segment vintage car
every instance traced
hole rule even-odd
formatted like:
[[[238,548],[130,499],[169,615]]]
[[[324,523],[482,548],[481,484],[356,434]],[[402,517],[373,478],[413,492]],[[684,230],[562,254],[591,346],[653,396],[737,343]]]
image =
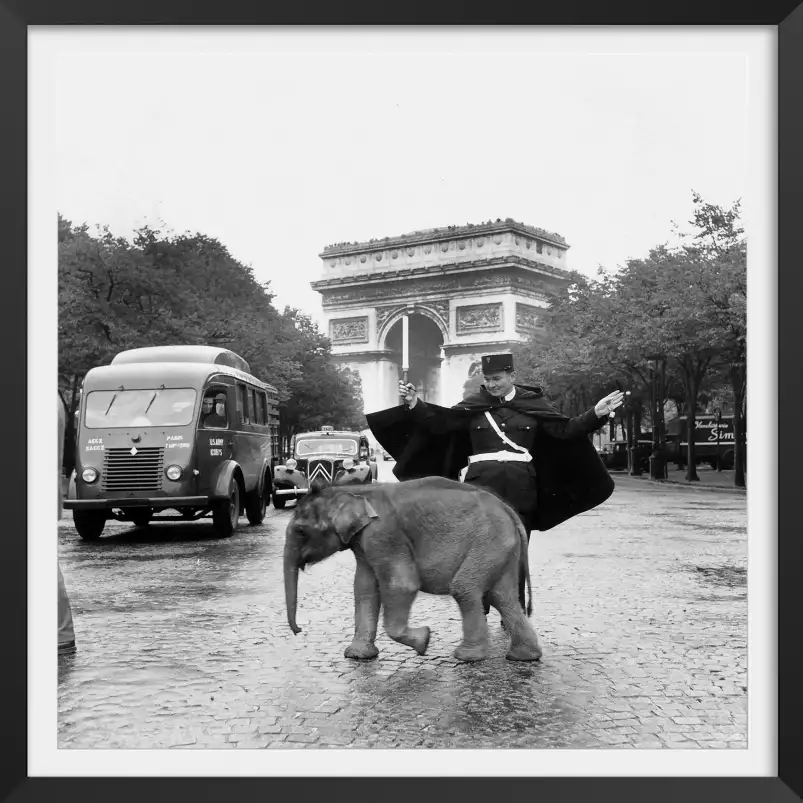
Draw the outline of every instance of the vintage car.
[[[297,499],[307,493],[310,487],[330,485],[365,484],[375,481],[377,476],[376,462],[371,460],[369,445],[366,437],[357,432],[345,431],[335,431],[331,426],[324,426],[321,430],[299,434],[294,439],[292,457],[274,467],[272,500],[275,508],[282,509],[288,500]]]
[[[598,451],[599,455],[608,470],[628,470],[628,451],[627,442],[623,440],[617,440],[604,444]],[[643,437],[635,442],[635,455],[637,462],[637,466],[640,470],[645,472],[649,470],[649,457],[652,452],[652,440]]]
[[[110,365],[95,367],[86,374],[79,410],[75,467],[63,507],[72,510],[74,525],[81,538],[91,541],[100,537],[108,520],[126,521],[142,528],[155,521],[188,521],[211,515],[216,535],[229,538],[237,528],[242,512],[252,526],[262,523],[271,494],[271,463],[274,433],[278,425],[274,388],[251,375],[249,365],[242,357],[226,349],[199,345],[176,345],[130,349],[115,356]],[[173,509],[179,516],[163,516]]]

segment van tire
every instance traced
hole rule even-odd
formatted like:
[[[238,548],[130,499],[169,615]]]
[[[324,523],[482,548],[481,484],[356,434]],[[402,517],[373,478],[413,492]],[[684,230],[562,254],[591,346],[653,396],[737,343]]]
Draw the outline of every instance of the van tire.
[[[256,526],[261,524],[264,520],[269,502],[270,494],[270,482],[267,477],[264,480],[262,493],[259,492],[259,487],[255,488],[253,492],[246,494],[245,503],[245,511],[248,521],[251,526]]]
[[[216,535],[220,538],[227,538],[232,536],[237,527],[240,511],[240,489],[236,478],[230,480],[227,498],[215,502],[212,508],[213,520],[213,525]]]
[[[90,510],[73,510],[73,517],[74,525],[79,535],[83,540],[90,541],[95,541],[100,537],[105,527],[106,519],[106,515],[105,511]]]
[[[283,496],[279,496],[274,493],[272,497],[273,504],[276,509],[284,509],[286,504],[286,500]]]
[[[136,527],[147,527],[152,519],[153,511],[149,509],[143,509],[141,510],[131,510],[128,514],[130,519]]]

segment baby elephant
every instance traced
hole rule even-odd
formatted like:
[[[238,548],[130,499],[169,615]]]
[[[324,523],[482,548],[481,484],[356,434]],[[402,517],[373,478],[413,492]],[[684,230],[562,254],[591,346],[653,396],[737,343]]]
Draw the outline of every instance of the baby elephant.
[[[542,656],[537,637],[518,600],[518,577],[521,564],[529,581],[526,533],[516,513],[494,494],[471,485],[440,478],[425,478],[405,482],[343,487],[335,486],[313,491],[300,501],[287,528],[284,555],[284,573],[288,623],[295,634],[301,631],[296,622],[298,570],[348,548],[354,552],[357,566],[354,583],[355,605],[355,637],[345,652],[346,658],[371,659],[379,654],[375,644],[380,606],[384,609],[384,627],[390,637],[424,655],[431,635],[429,627],[409,628],[408,619],[417,591],[455,597],[463,619],[463,639],[453,655],[461,661],[481,661],[489,655],[489,635],[483,604],[484,594],[499,612],[511,638],[508,660],[536,661]],[[531,589],[527,614],[532,612]]]

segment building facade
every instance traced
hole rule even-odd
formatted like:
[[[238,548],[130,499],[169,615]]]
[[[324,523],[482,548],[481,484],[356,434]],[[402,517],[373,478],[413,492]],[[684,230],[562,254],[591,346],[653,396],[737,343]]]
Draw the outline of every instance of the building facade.
[[[333,354],[339,363],[360,372],[366,413],[400,404],[396,385],[401,375],[402,347],[402,316],[409,316],[409,381],[414,382],[425,400],[448,407],[461,400],[465,381],[479,369],[482,354],[506,351],[538,330],[540,315],[554,293],[568,284],[566,254],[569,247],[562,236],[507,219],[484,224],[434,229],[365,242],[331,245],[319,255],[323,263],[322,277],[311,285],[320,293]]]

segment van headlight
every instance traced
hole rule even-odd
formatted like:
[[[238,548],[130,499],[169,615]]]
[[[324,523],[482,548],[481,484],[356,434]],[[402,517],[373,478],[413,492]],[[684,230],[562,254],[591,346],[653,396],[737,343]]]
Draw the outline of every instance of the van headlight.
[[[342,467],[346,470],[350,470],[354,467],[354,463],[353,459],[349,458],[345,458],[342,463]]]
[[[97,480],[99,475],[98,471],[95,468],[89,467],[83,470],[81,476],[83,481],[87,483],[93,483]]]
[[[287,469],[291,471],[296,468],[297,464],[296,460],[292,458],[291,458],[286,461],[285,465],[286,469]]]
[[[172,481],[176,481],[180,479],[183,473],[182,468],[177,465],[169,465],[165,471],[167,478]]]

